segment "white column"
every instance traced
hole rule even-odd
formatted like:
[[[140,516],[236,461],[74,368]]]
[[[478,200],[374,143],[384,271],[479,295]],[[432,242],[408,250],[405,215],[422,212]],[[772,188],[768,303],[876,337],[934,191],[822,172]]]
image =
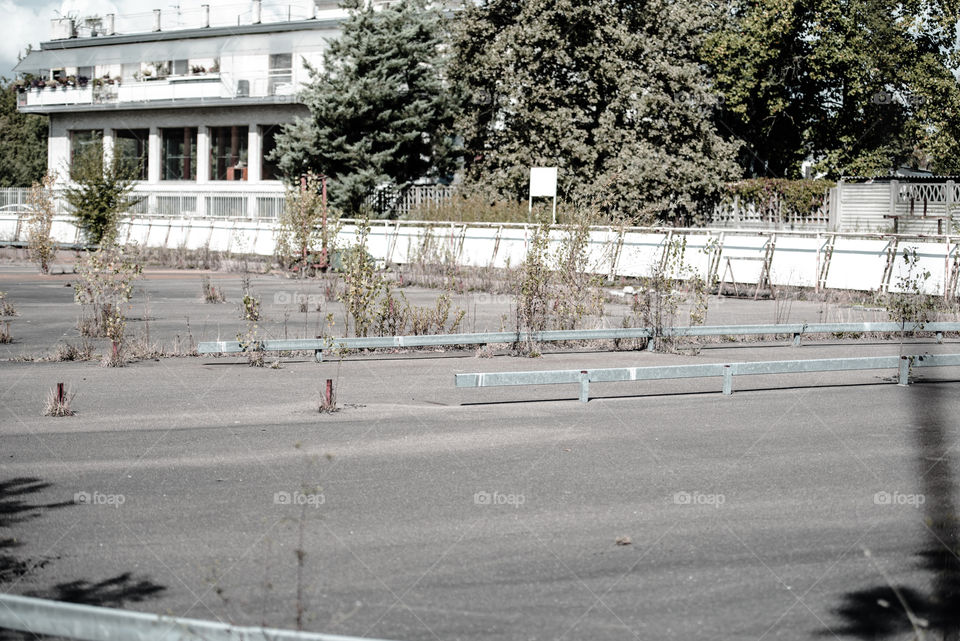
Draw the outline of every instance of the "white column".
[[[204,184],[210,182],[210,144],[209,127],[205,126],[198,127],[197,146],[197,184]]]
[[[115,142],[114,137],[114,130],[108,128],[103,130],[102,135],[103,162],[107,165],[111,164],[113,159]]]
[[[250,123],[248,137],[248,182],[253,183],[259,183],[262,179],[262,141],[258,125]]]
[[[159,128],[155,126],[149,127],[148,150],[148,182],[154,184],[159,183],[161,179],[161,164],[162,160],[161,149],[161,141]]]

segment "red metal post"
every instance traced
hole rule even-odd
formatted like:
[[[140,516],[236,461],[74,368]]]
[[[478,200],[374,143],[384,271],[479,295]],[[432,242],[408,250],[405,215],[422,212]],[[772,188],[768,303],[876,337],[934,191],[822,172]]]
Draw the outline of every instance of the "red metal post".
[[[326,379],[326,403],[327,407],[333,407],[333,383],[332,379]]]
[[[59,405],[65,405],[65,392],[64,383],[60,382],[57,385],[57,400]]]
[[[321,195],[322,217],[322,268],[325,272],[328,268],[327,251],[327,187],[326,176],[321,176]]]

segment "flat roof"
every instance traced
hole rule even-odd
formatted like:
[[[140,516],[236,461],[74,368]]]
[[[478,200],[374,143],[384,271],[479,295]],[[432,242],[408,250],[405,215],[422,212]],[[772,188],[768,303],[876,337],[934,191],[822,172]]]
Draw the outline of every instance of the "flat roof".
[[[85,47],[123,44],[159,42],[175,40],[283,32],[316,29],[335,29],[346,19],[346,15],[341,18],[331,19],[313,19],[284,22],[274,22],[221,27],[213,27],[149,32],[51,40],[40,42],[41,50],[59,50]]]

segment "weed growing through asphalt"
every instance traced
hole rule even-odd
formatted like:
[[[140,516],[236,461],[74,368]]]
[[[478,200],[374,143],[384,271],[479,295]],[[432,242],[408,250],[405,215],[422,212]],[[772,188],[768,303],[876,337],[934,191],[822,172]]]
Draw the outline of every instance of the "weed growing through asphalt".
[[[209,275],[201,275],[201,286],[203,297],[205,303],[222,303],[226,300],[222,289],[212,285]]]
[[[78,261],[76,270],[75,301],[82,306],[78,327],[82,336],[107,337],[108,323],[116,324],[116,319],[125,320],[123,309],[132,296],[134,281],[142,276],[142,267],[126,255],[118,246],[104,246],[96,251],[87,253]]]
[[[53,221],[56,211],[53,189],[56,181],[56,172],[47,172],[39,182],[34,182],[28,195],[28,202],[30,209],[30,213],[27,219],[27,254],[29,259],[36,263],[42,274],[49,274],[51,264],[56,252],[55,243],[51,234]]]
[[[78,361],[87,361],[91,360],[95,357],[94,346],[90,340],[86,337],[81,337],[81,341],[78,345],[65,341],[57,345],[56,349],[48,359],[55,362]]]
[[[105,335],[111,342],[110,348],[100,364],[105,367],[123,367],[125,363],[124,357],[126,320],[123,314],[116,308],[111,316],[106,319]]]
[[[537,358],[540,354],[539,342],[535,340],[535,333],[544,331],[547,327],[549,282],[551,274],[548,263],[549,255],[549,225],[545,221],[533,228],[524,262],[520,267],[515,292],[515,302],[516,326],[518,337],[515,348],[518,353]],[[526,332],[526,339],[520,340],[520,332]]]
[[[353,320],[353,330],[356,337],[366,337],[373,322],[373,312],[374,304],[384,286],[384,279],[378,272],[372,258],[366,250],[370,229],[369,220],[362,219],[357,222],[356,241],[344,254],[344,288],[339,298],[345,309],[347,324],[346,328],[349,332],[349,321]]]
[[[6,297],[6,293],[1,291],[0,292],[0,318],[7,317],[13,317],[18,315],[15,307]]]
[[[261,320],[261,301],[252,293],[249,276],[245,276],[242,281],[242,289],[243,293],[241,301],[241,318],[249,322],[255,322]]]
[[[15,307],[6,298],[5,292],[0,292],[0,344],[8,344],[13,342],[12,334],[9,323],[6,319],[17,315]]]
[[[48,394],[44,409],[42,413],[43,416],[59,417],[72,416],[76,412],[70,407],[75,394],[69,388],[65,388],[62,397],[57,387],[53,387]]]
[[[591,226],[595,218],[595,214],[589,207],[584,214],[578,217],[576,223],[566,227],[560,239],[554,261],[557,265],[555,285],[550,288],[550,296],[554,301],[552,305],[553,326],[560,330],[582,329],[584,320],[588,316],[602,319],[604,312],[604,302],[602,294],[602,277],[598,275],[589,260],[589,245],[591,234]]]

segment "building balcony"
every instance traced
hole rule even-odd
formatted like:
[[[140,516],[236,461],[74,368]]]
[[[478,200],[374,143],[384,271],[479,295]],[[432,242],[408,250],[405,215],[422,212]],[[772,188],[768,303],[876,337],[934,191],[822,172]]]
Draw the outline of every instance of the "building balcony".
[[[93,86],[92,82],[83,87],[30,88],[18,94],[18,106],[21,111],[40,113],[122,108],[128,105],[132,108],[181,106],[188,107],[209,103],[295,102],[296,89],[289,75],[250,75],[230,73],[208,73],[196,75],[168,76],[161,78]]]

